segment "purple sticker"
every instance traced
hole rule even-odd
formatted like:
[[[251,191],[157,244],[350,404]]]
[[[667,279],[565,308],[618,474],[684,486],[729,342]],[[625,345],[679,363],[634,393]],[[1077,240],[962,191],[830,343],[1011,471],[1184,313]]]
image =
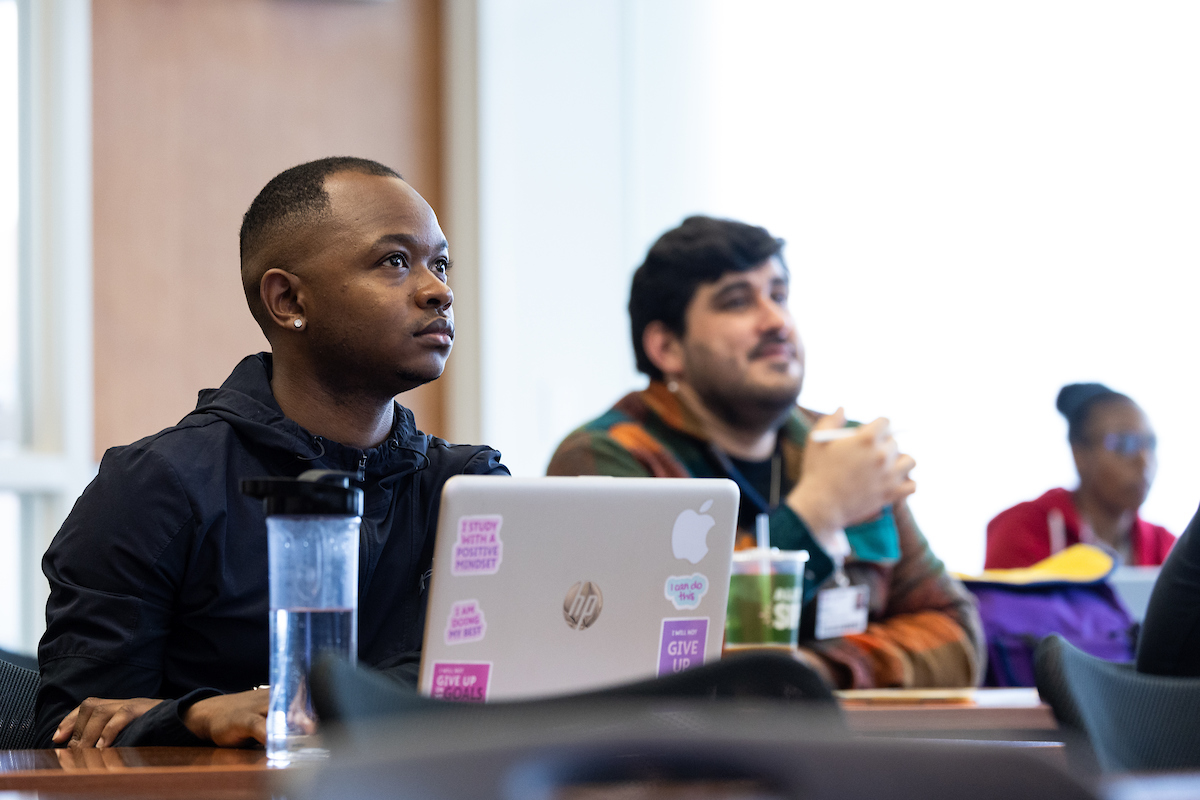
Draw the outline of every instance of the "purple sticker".
[[[431,698],[451,701],[481,703],[486,701],[489,687],[491,662],[434,662]]]
[[[459,644],[480,641],[484,638],[486,631],[486,621],[477,600],[471,599],[454,603],[450,612],[444,634],[444,640],[447,645]]]
[[[484,575],[495,574],[499,569],[502,558],[502,542],[499,536],[503,520],[501,515],[462,516],[458,523],[458,537],[453,547],[451,573],[455,576]]]
[[[668,675],[704,663],[709,618],[665,618],[662,622],[658,668],[657,676]]]

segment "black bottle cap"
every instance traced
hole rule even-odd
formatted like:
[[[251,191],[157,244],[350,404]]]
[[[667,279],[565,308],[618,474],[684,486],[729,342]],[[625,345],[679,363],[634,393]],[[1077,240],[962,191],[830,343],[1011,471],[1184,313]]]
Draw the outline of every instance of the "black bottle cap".
[[[240,482],[240,490],[245,495],[263,499],[266,516],[283,515],[316,515],[361,516],[363,507],[363,493],[361,489],[350,486],[350,480],[358,477],[353,473],[324,470],[309,470],[295,478],[268,477],[244,479]]]

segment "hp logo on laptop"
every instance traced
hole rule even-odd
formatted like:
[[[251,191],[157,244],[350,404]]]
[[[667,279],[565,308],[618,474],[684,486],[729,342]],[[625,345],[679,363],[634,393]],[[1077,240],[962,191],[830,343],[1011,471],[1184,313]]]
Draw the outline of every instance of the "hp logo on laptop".
[[[563,614],[569,626],[577,630],[585,629],[594,624],[601,612],[603,604],[603,597],[598,585],[590,581],[581,581],[575,583],[569,590],[564,600],[563,607]]]

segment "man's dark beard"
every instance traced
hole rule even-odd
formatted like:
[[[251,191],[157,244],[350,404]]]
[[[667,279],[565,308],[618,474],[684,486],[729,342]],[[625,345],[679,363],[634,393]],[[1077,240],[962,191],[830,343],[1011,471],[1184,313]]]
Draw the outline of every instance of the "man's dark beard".
[[[770,390],[749,391],[744,388],[726,385],[706,385],[693,383],[693,388],[706,407],[730,426],[747,432],[760,433],[775,429],[782,424],[795,404],[800,391],[800,386]]]

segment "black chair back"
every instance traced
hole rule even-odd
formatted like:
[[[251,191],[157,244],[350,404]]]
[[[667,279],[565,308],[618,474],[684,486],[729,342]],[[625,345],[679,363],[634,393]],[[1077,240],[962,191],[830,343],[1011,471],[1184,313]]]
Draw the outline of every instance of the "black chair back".
[[[1038,692],[1051,707],[1065,732],[1079,734],[1090,745],[1091,757],[1074,743],[1073,762],[1085,768],[1092,762],[1106,772],[1200,769],[1200,678],[1182,678],[1148,675],[1136,672],[1131,664],[1108,662],[1080,651],[1059,635],[1046,636],[1035,653]]]
[[[831,691],[814,671],[787,655],[765,652],[729,657],[674,674],[583,693],[528,701],[490,703],[487,708],[542,705],[623,699],[765,699],[802,702],[807,706],[817,706],[812,713],[825,715],[837,726],[842,726],[840,710]],[[324,658],[315,666],[312,680],[313,701],[318,717],[325,722],[350,722],[426,711],[461,710],[472,705],[430,699],[420,695],[411,687],[369,669],[353,667],[335,658]]]
[[[590,696],[556,701],[457,707],[436,712],[426,710],[342,724],[341,737],[331,736],[335,756],[312,773],[283,774],[282,792],[295,800],[353,797],[358,800],[397,799],[548,800],[565,797],[685,797],[802,798],[806,800],[921,800],[946,797],[982,800],[1096,800],[1089,788],[1028,748],[1004,747],[983,742],[941,743],[855,738],[821,711],[824,705],[773,700]]]
[[[968,797],[972,800],[1095,800],[1091,790],[1034,753],[978,742],[951,745],[857,738],[849,731],[830,691],[811,670],[782,654],[752,654],[723,660],[672,675],[583,694],[481,705],[431,700],[384,675],[329,658],[320,661],[311,678],[314,704],[336,756],[315,772],[282,776],[286,795],[301,800],[332,798],[451,798],[548,800],[599,787],[624,796],[651,796],[637,788],[662,788],[664,796],[802,797],[808,800],[866,800],[884,796],[897,800],[937,797]]]
[[[35,720],[34,713],[39,681],[39,676],[37,672],[0,660],[0,750],[28,749],[35,746]]]

